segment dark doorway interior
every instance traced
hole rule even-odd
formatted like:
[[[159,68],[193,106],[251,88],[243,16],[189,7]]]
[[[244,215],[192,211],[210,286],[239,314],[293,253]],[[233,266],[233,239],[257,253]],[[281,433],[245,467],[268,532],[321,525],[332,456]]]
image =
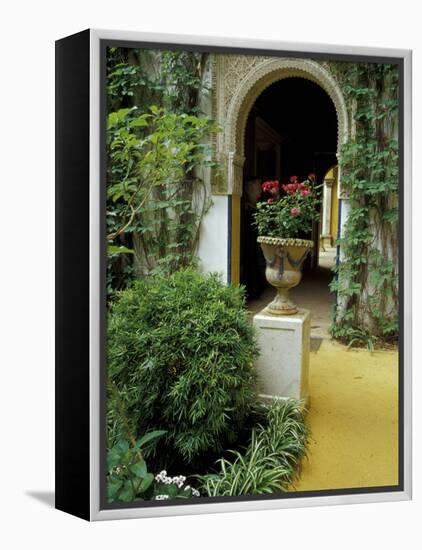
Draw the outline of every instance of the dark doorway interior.
[[[303,180],[309,172],[314,172],[320,180],[332,165],[336,164],[337,134],[337,116],[332,100],[320,86],[306,79],[294,77],[281,80],[268,87],[257,99],[249,115],[246,129],[244,177],[248,178],[255,175],[271,178],[278,176],[284,183],[292,175],[296,175]],[[277,167],[277,148],[280,152],[279,165]]]
[[[291,175],[296,175],[301,182],[311,172],[316,173],[317,183],[322,183],[324,176],[329,168],[336,163],[337,135],[337,118],[334,104],[326,92],[318,84],[303,78],[293,77],[280,80],[268,87],[257,99],[249,115],[246,128],[245,139],[244,189],[241,213],[241,237],[240,282],[246,286],[248,296],[255,299],[261,295],[266,286],[263,274],[264,263],[253,242],[256,237],[255,231],[250,229],[253,206],[248,198],[248,189],[252,189],[250,182],[256,178],[265,179],[277,179],[282,183],[287,183]],[[316,223],[312,237],[315,243],[314,254],[308,261],[305,271],[318,265],[318,251],[319,229]]]

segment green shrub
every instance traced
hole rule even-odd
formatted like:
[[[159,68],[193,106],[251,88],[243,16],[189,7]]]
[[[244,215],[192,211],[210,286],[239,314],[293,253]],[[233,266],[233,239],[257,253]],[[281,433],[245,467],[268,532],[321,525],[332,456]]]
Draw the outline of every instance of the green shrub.
[[[222,284],[217,275],[202,275],[188,268],[168,277],[160,276],[148,281],[136,281],[132,287],[121,292],[110,313],[108,327],[108,375],[110,384],[119,390],[119,400],[111,391],[108,400],[109,446],[125,435],[128,430],[137,435],[156,429],[166,429],[165,442],[157,447],[163,466],[167,467],[178,460],[184,464],[193,463],[206,454],[210,456],[236,441],[256,397],[253,363],[257,355],[257,344],[244,307],[243,290]],[[119,410],[124,409],[127,422],[122,422]]]
[[[233,461],[222,458],[219,462],[220,472],[216,474],[209,474],[198,477],[202,485],[201,492],[209,496],[219,496],[272,493],[286,490],[297,474],[299,463],[306,451],[308,432],[304,419],[304,411],[296,400],[277,401],[266,408],[266,424],[259,425],[253,430],[250,444],[243,452],[231,451],[235,457]]]

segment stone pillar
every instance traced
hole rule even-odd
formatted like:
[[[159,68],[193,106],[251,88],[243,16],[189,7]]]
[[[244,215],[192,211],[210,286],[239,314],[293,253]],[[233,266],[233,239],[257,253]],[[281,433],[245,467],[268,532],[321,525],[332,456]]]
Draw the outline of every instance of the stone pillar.
[[[310,341],[310,311],[301,308],[295,315],[282,315],[278,316],[269,314],[264,309],[254,316],[253,323],[257,332],[260,354],[256,364],[258,375],[258,389],[260,397],[264,400],[279,398],[292,398],[301,399],[309,403],[309,363]]]
[[[321,237],[323,246],[325,245],[332,246],[333,242],[333,237],[331,234],[331,215],[332,193],[332,188],[334,183],[334,179],[324,179],[323,195],[322,230]]]
[[[227,193],[234,195],[242,196],[243,188],[243,168],[245,160],[245,157],[239,155],[234,152],[229,152],[227,156],[227,166],[228,170],[227,175]]]
[[[226,166],[226,172],[221,171],[216,179],[212,181],[212,207],[208,209],[201,224],[198,249],[198,256],[201,260],[201,267],[204,272],[217,272],[222,274],[224,280],[235,285],[239,284],[240,244],[240,203],[243,187],[243,166],[245,158],[232,152],[220,157],[220,162]]]

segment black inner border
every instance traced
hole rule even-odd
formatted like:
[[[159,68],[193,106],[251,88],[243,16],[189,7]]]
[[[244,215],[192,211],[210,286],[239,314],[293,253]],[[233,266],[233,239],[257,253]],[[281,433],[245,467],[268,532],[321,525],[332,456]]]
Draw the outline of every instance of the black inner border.
[[[100,256],[101,260],[100,281],[100,413],[100,469],[98,473],[100,477],[100,510],[178,506],[182,505],[253,501],[358,494],[366,494],[404,491],[404,359],[403,355],[404,337],[403,333],[404,265],[403,245],[404,241],[404,183],[403,179],[404,169],[404,96],[403,92],[404,74],[404,59],[395,57],[346,54],[338,54],[311,52],[300,52],[265,49],[162,43],[138,41],[100,39],[100,201],[100,234],[105,237],[100,239]],[[106,224],[106,137],[107,103],[106,55],[108,47],[194,51],[227,54],[257,55],[279,57],[292,57],[309,59],[396,64],[399,69],[399,224],[399,328],[399,424],[398,428],[399,448],[399,485],[388,486],[351,488],[279,493],[264,495],[249,495],[172,500],[168,501],[137,501],[130,503],[107,503],[106,494],[106,356],[106,271],[107,261]]]

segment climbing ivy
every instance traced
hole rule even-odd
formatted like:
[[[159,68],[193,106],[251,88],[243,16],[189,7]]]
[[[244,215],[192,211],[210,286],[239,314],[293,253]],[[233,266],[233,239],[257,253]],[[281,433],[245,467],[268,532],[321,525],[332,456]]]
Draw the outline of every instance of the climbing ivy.
[[[334,337],[353,345],[367,345],[372,348],[376,343],[395,340],[398,333],[398,191],[399,177],[398,134],[398,69],[396,65],[367,63],[332,63],[331,68],[341,85],[350,117],[350,135],[348,141],[341,150],[340,165],[342,190],[349,200],[350,209],[339,244],[341,252],[336,269],[337,275],[330,288],[338,294],[331,331]]]
[[[201,221],[209,205],[204,185],[203,169],[212,166],[209,146],[212,134],[219,129],[199,109],[201,92],[206,91],[203,75],[207,59],[206,54],[192,52],[110,48],[107,57],[107,92],[109,121],[107,138],[108,182],[107,219],[109,247],[108,292],[126,287],[130,279],[148,276],[157,272],[170,272],[195,262],[195,255]]]
[[[217,129],[208,117],[173,113],[152,105],[147,113],[139,113],[137,109],[122,109],[108,116],[109,157],[117,178],[111,179],[107,191],[109,209],[107,219],[109,232],[107,237],[109,242],[113,242],[122,235],[132,235],[135,260],[135,273],[140,278],[159,272],[171,273],[194,262],[194,253],[199,234],[199,223],[207,204],[203,182],[193,174],[196,167],[211,165],[209,147],[202,144],[203,140]],[[192,203],[195,186],[197,187],[196,199],[202,186],[201,204],[202,210]],[[111,250],[112,254],[119,253],[115,246]],[[128,249],[121,251],[126,254]]]

